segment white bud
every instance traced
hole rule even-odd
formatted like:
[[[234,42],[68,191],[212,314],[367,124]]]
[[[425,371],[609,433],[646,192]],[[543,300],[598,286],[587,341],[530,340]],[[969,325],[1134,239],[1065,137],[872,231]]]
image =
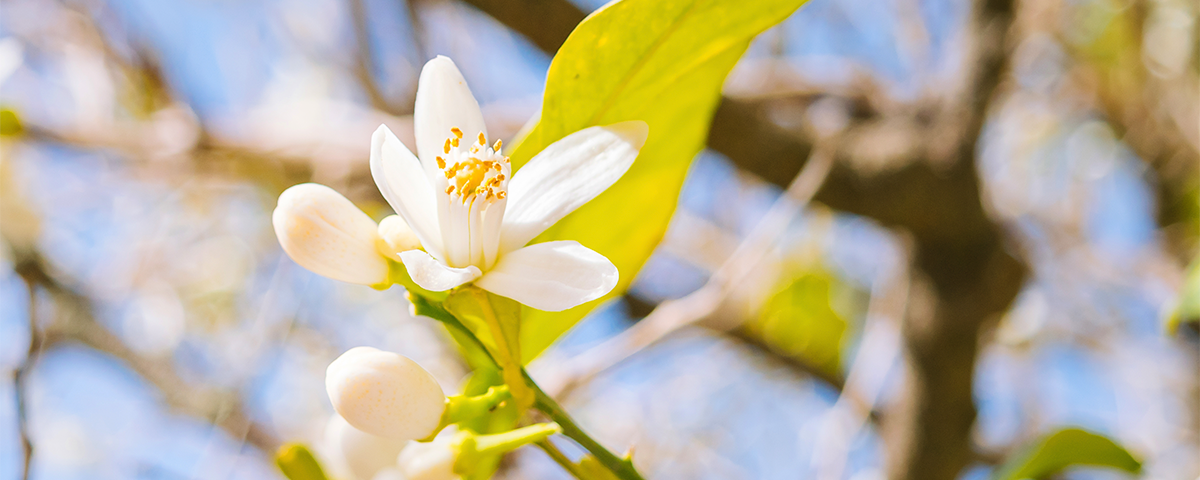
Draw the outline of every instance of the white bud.
[[[408,441],[385,438],[370,434],[355,428],[339,415],[335,413],[331,417],[325,429],[325,444],[330,457],[330,467],[341,474],[340,476],[364,480],[371,480],[383,469],[395,466],[396,458]]]
[[[432,442],[426,443],[413,443],[407,446],[398,456],[397,463],[399,469],[407,480],[456,480],[460,478],[453,470],[456,455],[452,444],[454,437],[454,426],[449,427]]]
[[[378,235],[377,226],[373,220],[342,195],[330,188],[319,184],[307,183],[290,187],[281,194],[273,216],[275,232],[285,252],[297,263],[309,270],[326,277],[357,284],[373,285],[385,282],[388,276],[387,260],[377,250]]]
[[[376,435],[401,440],[421,439],[430,436],[438,426],[445,408],[446,397],[434,377],[412,360],[397,354],[368,347],[356,347],[346,352],[328,366],[326,378],[327,392],[335,409],[349,424],[362,431]]]
[[[382,219],[377,230],[380,237],[379,249],[380,253],[398,262],[402,262],[398,253],[421,248],[421,242],[402,217],[398,215],[392,215]]]

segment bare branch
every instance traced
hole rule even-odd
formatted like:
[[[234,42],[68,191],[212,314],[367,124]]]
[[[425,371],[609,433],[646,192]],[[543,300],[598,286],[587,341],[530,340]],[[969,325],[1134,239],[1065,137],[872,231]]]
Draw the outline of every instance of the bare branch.
[[[732,254],[701,288],[681,298],[664,302],[631,328],[569,360],[540,362],[546,367],[538,372],[539,382],[548,393],[555,396],[565,395],[572,389],[681,328],[692,325],[713,314],[730,293],[752,273],[786,229],[790,222],[810,200],[828,173],[832,162],[831,156],[821,150],[814,153],[814,158],[789,186],[764,217]]]
[[[45,330],[45,348],[62,342],[75,341],[121,360],[160,391],[168,405],[184,413],[203,418],[222,428],[235,438],[244,438],[263,452],[272,452],[281,444],[269,430],[253,422],[242,410],[241,403],[236,393],[198,387],[183,380],[174,369],[171,359],[147,358],[133,351],[95,319],[93,307],[90,300],[50,274],[40,254],[35,250],[14,251],[14,269],[23,279],[49,293],[59,307],[56,316]]]
[[[371,105],[376,109],[394,115],[399,115],[407,113],[392,106],[380,89],[374,75],[375,68],[366,7],[363,0],[349,0],[349,6],[355,34],[356,48],[354,74],[366,94]]]
[[[23,463],[22,478],[26,480],[30,479],[30,470],[34,447],[30,437],[28,425],[28,413],[27,394],[26,390],[28,375],[36,363],[43,348],[43,335],[38,324],[37,303],[37,285],[30,279],[22,277],[27,287],[28,299],[28,316],[30,340],[26,356],[22,363],[14,373],[14,386],[17,411],[18,430],[23,450]]]

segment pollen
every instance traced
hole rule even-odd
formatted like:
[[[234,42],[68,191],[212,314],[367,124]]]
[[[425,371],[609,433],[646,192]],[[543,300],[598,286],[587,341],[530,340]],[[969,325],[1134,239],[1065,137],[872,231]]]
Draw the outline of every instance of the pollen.
[[[497,139],[492,147],[495,152],[499,153],[501,149],[502,143],[500,139]]]
[[[460,141],[463,137],[463,131],[456,127],[450,129],[452,135],[447,138],[443,149],[446,155],[435,157],[437,167],[442,173],[446,180],[444,192],[466,205],[470,205],[476,200],[482,200],[489,203],[506,197],[509,160],[488,147],[487,138],[485,132],[479,132],[475,143],[468,147]],[[502,143],[497,139],[494,147],[499,147]]]

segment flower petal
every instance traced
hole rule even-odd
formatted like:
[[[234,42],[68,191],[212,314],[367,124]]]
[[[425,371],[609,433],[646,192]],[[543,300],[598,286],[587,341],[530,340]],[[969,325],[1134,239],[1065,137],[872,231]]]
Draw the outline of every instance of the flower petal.
[[[443,249],[441,233],[433,188],[421,169],[418,161],[412,154],[385,125],[381,125],[373,134],[370,164],[372,176],[382,195],[413,231],[426,250],[439,257]]]
[[[447,266],[421,250],[411,250],[399,253],[404,264],[414,282],[421,287],[431,291],[444,291],[469,282],[480,277],[481,273],[480,269],[473,265],[462,268],[456,268]]]
[[[375,222],[341,194],[324,185],[306,183],[290,187],[281,194],[272,216],[272,223],[282,248],[295,262],[307,269],[323,276],[347,282],[366,285],[380,284],[387,280],[388,268],[386,258],[375,249],[379,238]]]
[[[628,121],[601,127],[591,127],[571,134],[550,145],[514,175],[508,187],[508,202],[501,233],[501,253],[520,248],[549,227],[611,186],[628,170],[646,139],[648,127],[644,121]]]
[[[474,283],[478,286],[495,294],[507,297],[534,308],[546,311],[562,311],[601,297],[613,289],[619,278],[619,271],[606,257],[574,241],[555,241],[535,244],[504,254],[492,269]]]
[[[436,157],[442,154],[445,142],[451,135],[451,128],[457,127],[463,131],[469,144],[482,131],[486,136],[486,129],[480,108],[464,79],[452,60],[444,56],[438,56],[425,64],[420,75],[414,110],[414,132],[418,154],[426,172],[432,179],[440,173],[436,165]]]

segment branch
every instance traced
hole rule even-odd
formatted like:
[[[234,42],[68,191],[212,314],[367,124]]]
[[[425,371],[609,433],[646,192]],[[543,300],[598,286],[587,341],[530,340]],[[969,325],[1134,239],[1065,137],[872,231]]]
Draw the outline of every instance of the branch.
[[[366,94],[371,105],[376,109],[394,115],[399,115],[407,113],[393,107],[380,90],[374,76],[375,68],[366,7],[363,0],[349,0],[349,6],[355,34],[356,48],[354,74]]]
[[[43,348],[43,336],[38,321],[37,308],[37,285],[29,279],[22,277],[27,287],[28,297],[28,319],[30,335],[29,346],[24,361],[14,373],[14,385],[17,414],[18,430],[23,450],[23,461],[22,478],[26,480],[30,479],[30,469],[34,446],[30,438],[28,426],[28,410],[26,384],[29,374],[36,362]]]
[[[61,342],[75,341],[121,360],[161,392],[167,404],[178,411],[205,419],[227,431],[232,437],[244,439],[264,452],[273,452],[281,444],[268,430],[252,421],[244,412],[236,393],[196,387],[182,379],[174,369],[169,359],[143,357],[131,349],[96,320],[90,299],[74,290],[50,274],[40,254],[35,250],[14,249],[14,270],[27,282],[48,292],[59,307],[57,316],[46,329],[44,346],[52,346]]]

